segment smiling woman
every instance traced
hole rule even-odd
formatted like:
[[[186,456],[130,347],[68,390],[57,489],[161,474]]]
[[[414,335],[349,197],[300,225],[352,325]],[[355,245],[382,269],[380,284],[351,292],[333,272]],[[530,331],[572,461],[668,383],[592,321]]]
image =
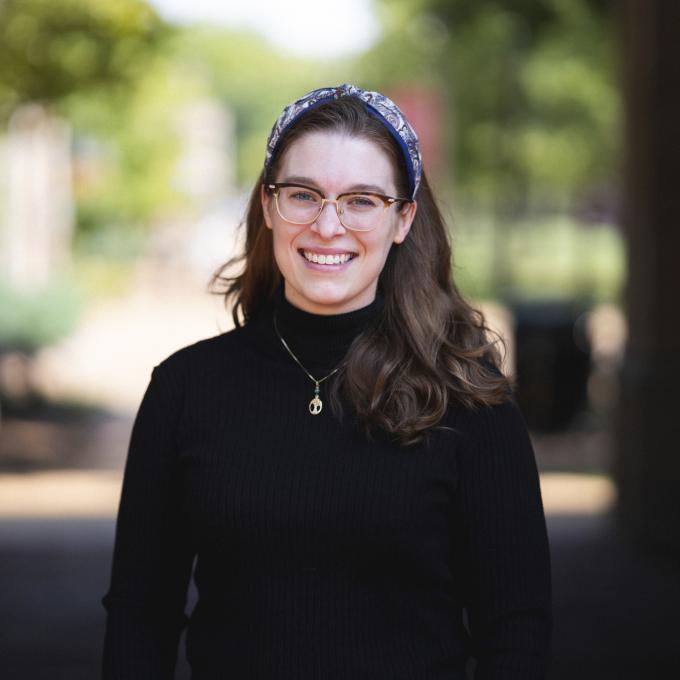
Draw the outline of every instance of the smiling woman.
[[[233,277],[230,262],[213,276],[234,316],[236,329],[178,350],[155,367],[132,432],[120,505],[111,582],[103,601],[108,613],[104,657],[104,679],[172,678],[180,632],[187,625],[187,654],[194,680],[256,678],[264,680],[464,680],[468,659],[476,658],[477,678],[537,680],[547,677],[551,628],[549,547],[534,453],[509,383],[499,370],[500,353],[481,316],[461,296],[452,280],[448,234],[423,170],[416,133],[395,104],[381,94],[343,85],[315,90],[285,108],[270,133],[264,167],[251,193],[241,271]],[[189,618],[183,613],[193,560],[199,601]]]

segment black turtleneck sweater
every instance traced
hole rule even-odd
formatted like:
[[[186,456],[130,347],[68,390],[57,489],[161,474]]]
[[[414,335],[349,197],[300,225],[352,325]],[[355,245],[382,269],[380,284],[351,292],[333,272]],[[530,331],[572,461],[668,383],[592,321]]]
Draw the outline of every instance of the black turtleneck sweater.
[[[108,613],[103,659],[104,680],[168,680],[173,677],[180,633],[187,625],[187,656],[195,680],[461,680],[468,655],[476,657],[476,680],[546,678],[551,628],[549,548],[535,460],[524,422],[514,402],[473,411],[452,405],[444,421],[452,430],[435,431],[429,443],[401,449],[383,436],[369,442],[347,418],[337,421],[327,403],[319,416],[308,413],[315,385],[283,348],[271,320],[275,308],[281,334],[303,365],[318,379],[333,369],[357,334],[382,310],[381,296],[364,309],[333,316],[314,315],[291,306],[280,291],[275,301],[246,325],[179,350],[155,367],[132,429],[120,504],[110,586],[102,601]],[[185,612],[187,589],[195,557],[194,578],[200,599],[188,618]],[[320,386],[323,400],[332,377]]]

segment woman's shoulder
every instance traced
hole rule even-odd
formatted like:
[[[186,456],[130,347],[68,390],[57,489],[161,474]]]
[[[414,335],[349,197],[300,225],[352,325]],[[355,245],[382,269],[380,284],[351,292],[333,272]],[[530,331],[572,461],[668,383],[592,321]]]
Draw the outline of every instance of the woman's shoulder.
[[[498,435],[508,431],[516,434],[526,428],[525,422],[513,388],[513,382],[511,377],[505,384],[502,395],[498,394],[486,403],[477,402],[473,407],[453,398],[450,402],[446,415],[447,424],[455,423],[455,429],[467,439],[474,439],[490,435]],[[478,359],[479,364],[489,373],[495,377],[507,377],[495,360],[487,357]]]
[[[245,327],[236,327],[211,337],[205,338],[178,348],[164,358],[155,366],[155,370],[164,373],[180,373],[191,372],[205,368],[215,367],[216,363],[222,364],[226,361],[242,361],[243,353],[248,351],[249,343],[245,342],[247,331]]]

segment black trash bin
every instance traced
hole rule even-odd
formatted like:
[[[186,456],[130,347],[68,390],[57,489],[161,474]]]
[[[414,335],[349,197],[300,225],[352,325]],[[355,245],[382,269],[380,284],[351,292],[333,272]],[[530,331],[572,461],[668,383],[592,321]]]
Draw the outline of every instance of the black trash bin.
[[[515,302],[512,306],[515,322],[515,349],[517,386],[516,397],[529,428],[537,431],[552,432],[565,429],[579,412],[587,406],[587,385],[590,369],[591,352],[585,328],[585,315],[589,307],[581,302],[557,300]]]

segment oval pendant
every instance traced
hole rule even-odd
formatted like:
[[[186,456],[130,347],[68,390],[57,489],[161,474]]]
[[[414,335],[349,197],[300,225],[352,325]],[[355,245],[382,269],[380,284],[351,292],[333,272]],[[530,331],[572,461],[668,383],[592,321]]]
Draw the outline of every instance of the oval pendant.
[[[321,399],[316,395],[309,403],[309,409],[310,413],[314,415],[318,415],[321,411],[323,405]]]

